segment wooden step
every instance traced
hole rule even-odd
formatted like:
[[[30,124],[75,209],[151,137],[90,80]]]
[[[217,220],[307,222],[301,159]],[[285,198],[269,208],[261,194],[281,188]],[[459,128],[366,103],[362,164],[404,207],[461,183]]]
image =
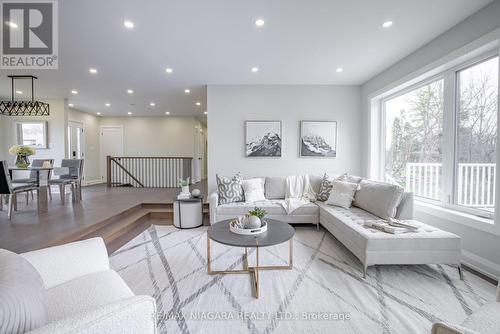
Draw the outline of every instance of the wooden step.
[[[114,251],[151,226],[151,220],[156,224],[171,225],[173,220],[173,203],[142,203],[142,204],[134,206],[102,221],[61,239],[51,245],[57,245],[75,241],[82,240],[94,237],[103,237],[109,253]],[[204,222],[208,222],[208,203],[203,204]]]

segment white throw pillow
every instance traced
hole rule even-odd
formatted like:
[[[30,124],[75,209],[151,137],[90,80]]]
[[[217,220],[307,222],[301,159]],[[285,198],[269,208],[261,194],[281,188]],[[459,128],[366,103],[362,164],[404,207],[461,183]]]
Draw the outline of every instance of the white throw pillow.
[[[331,181],[332,187],[328,199],[325,203],[329,205],[335,206],[339,206],[347,209],[351,207],[352,202],[354,198],[354,195],[358,187],[358,183],[354,183],[339,181]]]
[[[243,180],[242,183],[245,198],[245,202],[253,202],[258,201],[265,200],[264,187],[264,182],[262,178],[253,178],[251,179]]]

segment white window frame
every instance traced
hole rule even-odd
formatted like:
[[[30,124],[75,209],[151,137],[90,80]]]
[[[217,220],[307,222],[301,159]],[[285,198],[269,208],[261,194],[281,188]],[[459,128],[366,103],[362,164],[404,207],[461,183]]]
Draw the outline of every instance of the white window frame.
[[[380,143],[381,155],[379,169],[380,173],[379,178],[385,181],[386,123],[386,111],[385,107],[387,101],[399,97],[436,81],[443,79],[443,139],[442,176],[441,181],[442,199],[436,200],[419,197],[415,197],[416,201],[437,205],[448,209],[473,215],[489,219],[493,225],[494,212],[489,212],[479,209],[469,208],[455,204],[458,189],[456,183],[458,151],[458,140],[457,136],[458,128],[459,97],[458,76],[459,72],[474,66],[488,60],[499,56],[498,48],[495,48],[430,77],[402,89],[379,100],[381,139]],[[500,173],[497,171],[497,177],[500,177]],[[452,149],[443,149],[447,147],[452,147]]]

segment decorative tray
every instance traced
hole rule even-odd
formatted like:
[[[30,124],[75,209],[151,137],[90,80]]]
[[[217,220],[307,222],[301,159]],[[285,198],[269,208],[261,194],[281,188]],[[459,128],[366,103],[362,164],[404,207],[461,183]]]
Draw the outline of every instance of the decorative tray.
[[[263,220],[260,228],[247,229],[239,227],[240,223],[238,219],[234,219],[229,223],[230,231],[237,234],[244,235],[254,235],[263,233],[267,231],[267,226],[268,226],[267,222]]]

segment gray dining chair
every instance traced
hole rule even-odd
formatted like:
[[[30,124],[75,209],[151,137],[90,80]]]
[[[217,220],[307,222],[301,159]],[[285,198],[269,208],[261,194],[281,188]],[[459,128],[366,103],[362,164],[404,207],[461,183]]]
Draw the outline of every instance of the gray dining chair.
[[[81,189],[83,170],[84,159],[63,159],[61,162],[61,167],[69,168],[67,169],[69,170],[68,174],[60,175],[58,179],[50,179],[48,183],[50,189],[50,186],[55,185],[59,186],[60,195],[61,201],[64,205],[65,201],[65,186],[70,184],[72,195],[73,201],[76,201],[77,195],[80,201],[82,193]]]
[[[30,171],[29,177],[27,178],[13,179],[12,182],[17,183],[26,183],[37,184],[38,181],[37,176],[37,172],[35,171]],[[49,162],[52,167],[55,159],[33,159],[31,165],[31,167],[43,167],[43,166],[45,162]],[[52,195],[49,187],[48,186],[48,190],[49,198],[52,199]],[[33,191],[30,191],[31,197],[34,200]],[[51,171],[49,171],[48,178],[49,180],[51,177]],[[25,204],[28,204],[28,199],[29,197],[27,195],[26,199],[27,203]]]
[[[3,197],[7,195],[8,201],[8,218],[11,219],[12,217],[13,211],[17,210],[17,194],[25,192],[27,197],[29,191],[37,190],[38,189],[36,184],[26,183],[13,183],[11,180],[8,168],[7,161],[3,160],[5,161],[0,161],[0,194],[2,198],[0,200],[2,209],[3,211]]]

